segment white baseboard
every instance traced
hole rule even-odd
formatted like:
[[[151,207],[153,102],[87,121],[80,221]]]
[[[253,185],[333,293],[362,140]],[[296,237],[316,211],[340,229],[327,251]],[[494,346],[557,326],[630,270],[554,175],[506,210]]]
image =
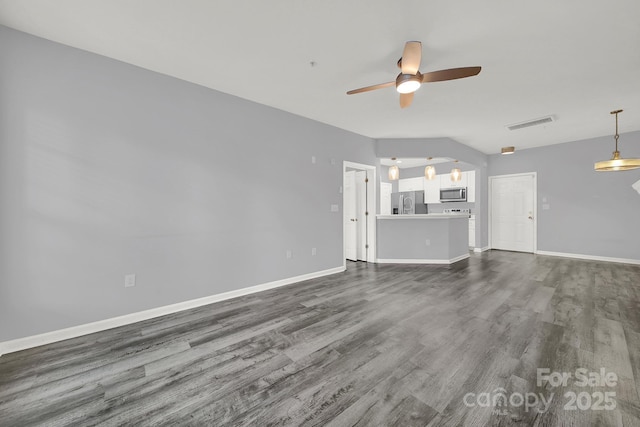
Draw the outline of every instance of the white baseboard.
[[[571,258],[599,261],[640,265],[640,260],[608,257],[587,255],[581,254],[564,253],[560,252],[542,251],[537,251],[535,254],[540,255]]]
[[[383,264],[425,264],[448,265],[469,258],[470,256],[469,254],[465,254],[458,257],[453,258],[448,260],[444,259],[377,259],[376,262]]]
[[[489,246],[485,246],[487,247],[477,248],[477,247],[472,250],[476,253],[479,253],[487,251],[491,249]]]
[[[338,273],[345,271],[343,266],[306,274],[240,289],[151,309],[112,318],[36,335],[3,342],[0,342],[0,355],[52,343],[110,329],[161,316],[170,314],[205,305],[247,295],[287,285],[307,280]]]

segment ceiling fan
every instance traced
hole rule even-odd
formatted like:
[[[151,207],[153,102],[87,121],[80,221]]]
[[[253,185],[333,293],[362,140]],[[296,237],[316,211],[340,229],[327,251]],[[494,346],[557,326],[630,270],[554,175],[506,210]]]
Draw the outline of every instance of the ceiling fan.
[[[397,64],[401,71],[394,81],[365,87],[348,91],[348,95],[366,92],[396,85],[396,89],[400,94],[400,104],[401,108],[405,108],[411,105],[415,91],[419,89],[422,83],[438,82],[469,77],[479,74],[481,70],[481,66],[456,68],[435,71],[422,74],[419,70],[421,59],[421,42],[417,41],[408,41],[405,45],[402,57],[398,60]]]

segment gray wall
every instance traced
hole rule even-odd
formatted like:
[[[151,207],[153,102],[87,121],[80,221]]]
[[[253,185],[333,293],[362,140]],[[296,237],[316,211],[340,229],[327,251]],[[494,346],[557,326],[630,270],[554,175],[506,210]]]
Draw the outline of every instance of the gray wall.
[[[330,204],[342,205],[342,160],[377,165],[372,140],[342,130],[146,70],[0,27],[0,341],[41,333],[307,273],[342,266],[342,213],[330,213]],[[137,274],[137,286],[125,289],[123,278],[128,272]],[[293,251],[293,259],[285,259],[287,248]],[[317,256],[311,257],[311,247],[317,247]]]
[[[537,172],[538,204],[538,250],[556,252],[640,260],[640,196],[631,186],[640,176],[640,170],[621,172],[594,172],[594,162],[610,158],[615,143],[612,136],[597,138],[525,150],[518,150],[515,154],[507,156],[493,155],[489,157],[489,176],[527,172]],[[640,157],[640,131],[620,135],[620,149],[623,157]],[[549,210],[543,210],[543,204],[548,204]]]

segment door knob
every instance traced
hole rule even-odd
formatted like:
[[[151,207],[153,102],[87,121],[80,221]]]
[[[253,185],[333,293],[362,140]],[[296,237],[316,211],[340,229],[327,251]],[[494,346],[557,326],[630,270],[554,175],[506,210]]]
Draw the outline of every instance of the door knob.
[[[533,220],[533,216],[529,215],[528,218],[528,219]]]

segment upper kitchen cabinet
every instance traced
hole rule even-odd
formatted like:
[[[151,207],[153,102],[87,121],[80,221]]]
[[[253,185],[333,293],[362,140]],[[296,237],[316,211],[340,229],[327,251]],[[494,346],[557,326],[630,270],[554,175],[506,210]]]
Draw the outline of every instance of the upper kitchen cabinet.
[[[424,191],[423,177],[414,178],[398,179],[398,192],[415,191]]]
[[[440,186],[444,189],[449,188],[453,188],[468,187],[468,175],[467,177],[468,172],[461,172],[461,180],[455,182],[451,180],[451,174],[449,173],[439,175],[440,179]]]
[[[439,177],[435,177],[435,179],[431,180],[427,180],[426,178],[422,178],[423,180],[425,194],[424,199],[426,204],[436,203],[440,203],[440,181]]]
[[[475,201],[476,186],[475,183],[475,171],[470,171],[466,172],[463,172],[463,176],[466,175],[467,183],[467,202],[470,203],[474,203]]]

